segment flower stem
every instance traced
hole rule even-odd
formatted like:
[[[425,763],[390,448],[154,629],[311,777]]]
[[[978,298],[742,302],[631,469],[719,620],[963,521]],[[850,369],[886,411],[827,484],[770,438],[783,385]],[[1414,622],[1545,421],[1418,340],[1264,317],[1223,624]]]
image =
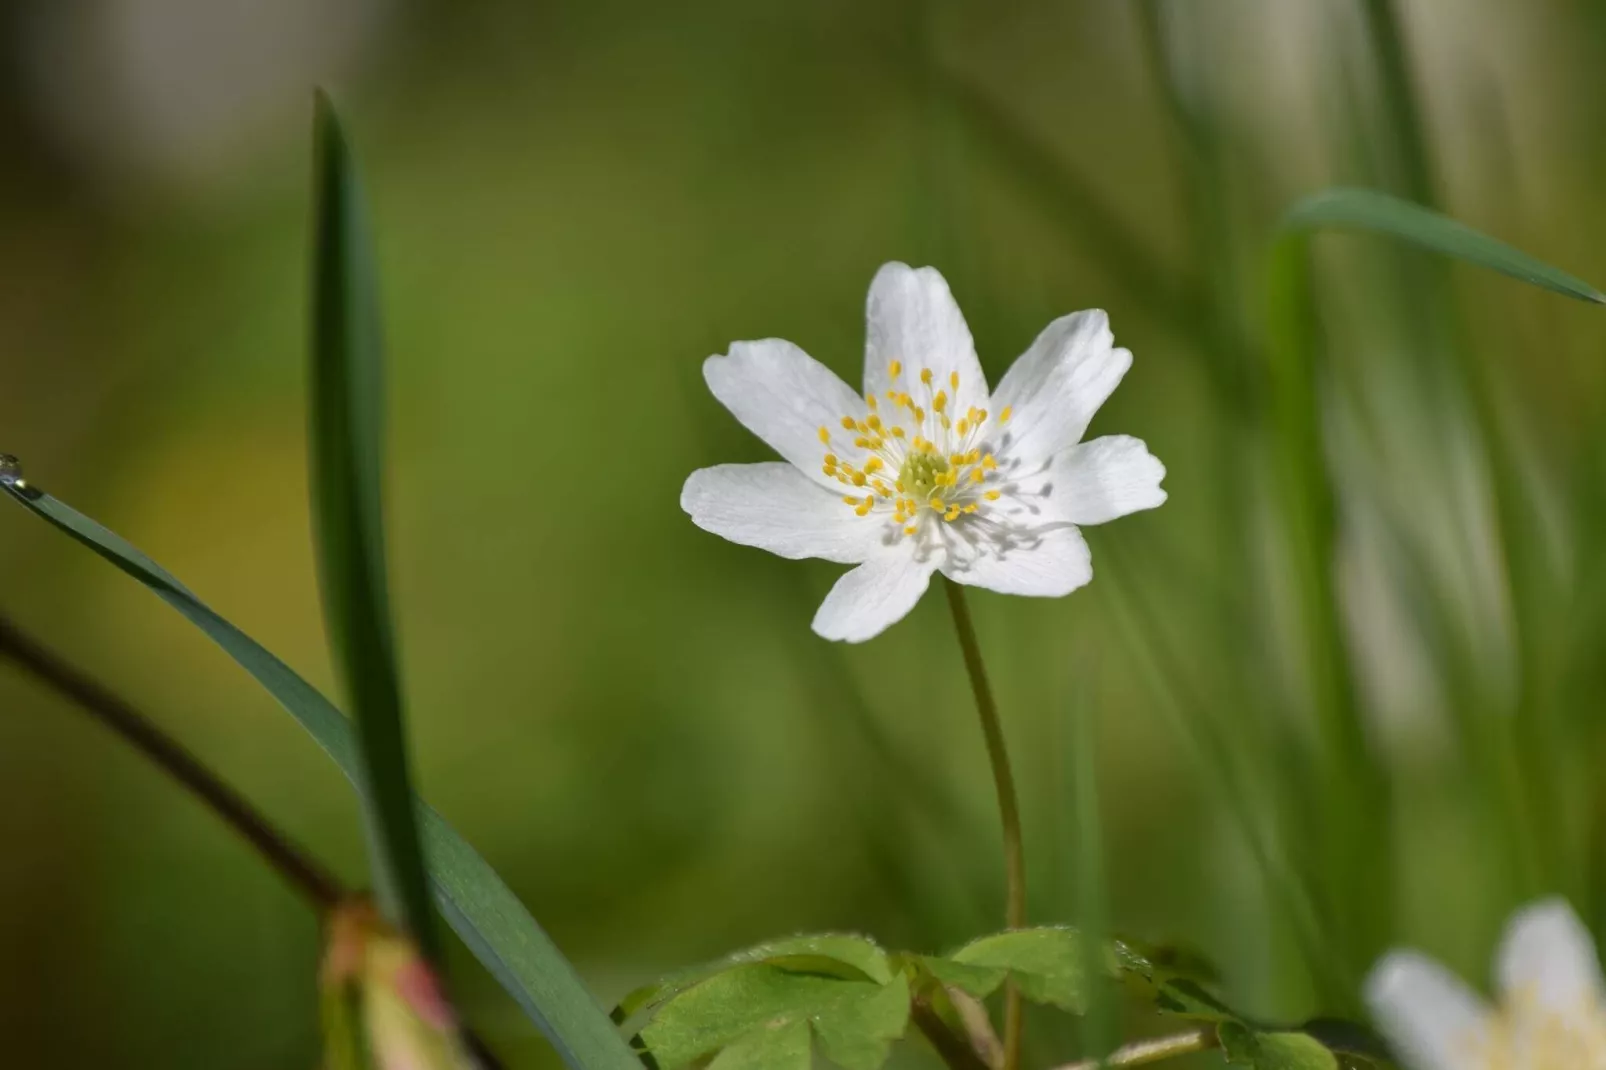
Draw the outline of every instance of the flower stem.
[[[980,718],[997,793],[1003,834],[1006,875],[1006,926],[1014,930],[1026,925],[1026,898],[1025,867],[1018,799],[999,716],[986,673],[963,587],[945,576],[943,583]],[[1012,983],[1006,986],[1004,1032],[1004,1070],[1017,1070],[1020,1064],[1022,1032],[1022,1011],[1020,993]]]
[[[1216,1046],[1218,1042],[1215,1032],[1209,1029],[1200,1029],[1176,1035],[1134,1042],[1117,1049],[1101,1060],[1087,1060],[1058,1067],[1054,1070],[1092,1070],[1138,1066],[1208,1050]]]

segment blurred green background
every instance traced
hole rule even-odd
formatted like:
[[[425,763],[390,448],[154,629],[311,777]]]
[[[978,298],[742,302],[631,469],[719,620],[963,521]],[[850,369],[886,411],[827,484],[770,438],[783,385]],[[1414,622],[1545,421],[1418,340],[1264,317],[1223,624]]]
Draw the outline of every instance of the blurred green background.
[[[1320,240],[1320,433],[1338,506],[1337,605],[1370,772],[1335,762],[1319,720],[1278,477],[1284,454],[1264,390],[1265,257],[1281,211],[1297,194],[1341,182],[1419,198],[1598,284],[1604,280],[1606,6],[1595,0],[1061,0],[1038,3],[686,2],[14,0],[0,12],[0,442],[38,483],[122,533],[320,686],[331,688],[310,549],[304,437],[310,86],[336,86],[362,158],[377,231],[392,362],[390,538],[419,780],[427,796],[499,867],[606,1003],[654,974],[783,932],[838,927],[933,951],[999,926],[1003,897],[993,794],[951,627],[937,598],[866,647],[832,647],[807,628],[838,567],[788,562],[698,532],[676,506],[691,469],[767,454],[702,388],[699,363],[737,338],[787,337],[857,382],[866,285],[884,260],[937,264],[951,281],[994,379],[1053,316],[1103,306],[1137,362],[1092,431],[1140,435],[1169,466],[1167,506],[1091,532],[1096,582],[1064,601],[973,599],[1025,795],[1033,919],[1074,921],[1069,719],[1095,718],[1112,920],[1119,932],[1198,948],[1238,1005],[1272,1019],[1354,1012],[1354,983],[1382,946],[1407,940],[1480,980],[1504,914],[1527,897],[1556,890],[1601,921],[1602,640],[1606,640],[1606,448],[1599,312],[1460,267],[1446,272],[1367,239]],[[316,920],[228,831],[81,714],[6,667],[0,675],[0,1028],[7,1066],[312,1067],[316,1063]],[[134,700],[354,883],[363,858],[352,794],[314,745],[235,666],[147,592],[19,511],[0,516],[4,609]],[[470,1018],[514,1065],[553,1065],[544,1043],[465,955],[453,982]],[[1321,941],[1301,942],[1276,859],[1314,891]],[[1033,1066],[1074,1054],[1074,1036],[1047,1021],[1032,1028]]]

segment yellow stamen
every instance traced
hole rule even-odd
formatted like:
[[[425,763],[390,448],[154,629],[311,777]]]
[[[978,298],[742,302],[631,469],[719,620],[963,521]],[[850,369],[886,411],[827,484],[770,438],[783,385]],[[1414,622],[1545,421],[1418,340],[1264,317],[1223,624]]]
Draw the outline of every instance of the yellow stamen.
[[[960,379],[958,371],[952,371],[949,377],[949,381],[951,389],[958,390]]]
[[[922,383],[928,385],[932,382],[933,376],[931,369],[925,368],[921,370],[919,378]]]
[[[1001,497],[1001,492],[997,490],[992,490],[985,492],[984,497],[991,501],[996,501]]]
[[[948,395],[943,391],[938,391],[932,402],[932,407],[935,411],[940,413],[944,411],[948,400]]]
[[[829,443],[830,439],[830,433],[827,427],[821,426],[818,430],[818,437],[822,443]]]
[[[1006,406],[1003,410],[1000,416],[1000,423],[1006,423],[1010,420],[1012,413],[1012,406]]]
[[[894,378],[898,377],[901,373],[903,367],[901,362],[897,360],[893,360],[890,364],[890,376]]]

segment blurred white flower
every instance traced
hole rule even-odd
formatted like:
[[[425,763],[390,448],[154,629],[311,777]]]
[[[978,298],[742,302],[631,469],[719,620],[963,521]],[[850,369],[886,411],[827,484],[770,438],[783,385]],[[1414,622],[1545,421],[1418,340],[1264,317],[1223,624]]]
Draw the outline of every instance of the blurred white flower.
[[[730,540],[792,558],[812,557],[858,565],[837,581],[813,620],[814,631],[831,640],[862,641],[874,636],[912,610],[937,570],[955,581],[1011,594],[1060,597],[1092,579],[1089,551],[1077,528],[1162,504],[1164,468],[1138,439],[1119,435],[1080,442],[1090,420],[1131,365],[1130,351],[1116,348],[1103,311],[1078,312],[1050,323],[990,394],[967,325],[943,278],[935,269],[886,264],[872,281],[867,304],[868,330],[863,397],[795,345],[776,339],[732,344],[729,354],[707,359],[703,374],[713,394],[750,430],[786,459],[782,462],[718,466],[693,472],[682,490],[681,505],[697,525]]]
[[[1414,951],[1392,951],[1375,967],[1367,982],[1367,1000],[1380,1028],[1409,1070],[1606,1070],[1606,991],[1592,937],[1565,901],[1550,898],[1521,910],[1510,921],[1496,958],[1494,977],[1501,1004],[1493,1008],[1436,962]]]

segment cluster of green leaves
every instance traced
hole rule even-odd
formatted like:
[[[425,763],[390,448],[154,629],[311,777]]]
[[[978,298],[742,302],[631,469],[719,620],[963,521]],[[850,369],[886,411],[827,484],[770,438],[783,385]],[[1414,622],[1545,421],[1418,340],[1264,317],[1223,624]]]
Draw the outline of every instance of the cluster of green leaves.
[[[658,1070],[676,1070],[706,1061],[711,1070],[808,1070],[816,1052],[846,1070],[879,1070],[893,1042],[905,1036],[915,1016],[932,1042],[985,1070],[992,1049],[962,1005],[978,1006],[1010,982],[1030,1001],[1078,1016],[1086,1014],[1097,984],[1133,994],[1161,1014],[1197,1023],[1228,1061],[1260,1070],[1357,1070],[1381,1061],[1380,1047],[1361,1028],[1343,1023],[1305,1030],[1267,1028],[1232,1010],[1208,991],[1205,971],[1191,964],[1169,963],[1126,942],[1109,941],[1093,956],[1080,932],[1068,927],[1037,927],[982,936],[946,956],[887,951],[865,936],[839,934],[809,935],[763,944],[633,991],[615,1008],[613,1019],[633,1034],[633,1046]]]

